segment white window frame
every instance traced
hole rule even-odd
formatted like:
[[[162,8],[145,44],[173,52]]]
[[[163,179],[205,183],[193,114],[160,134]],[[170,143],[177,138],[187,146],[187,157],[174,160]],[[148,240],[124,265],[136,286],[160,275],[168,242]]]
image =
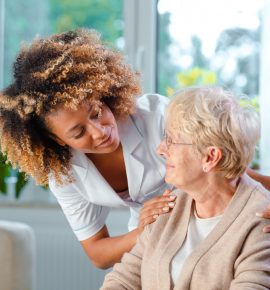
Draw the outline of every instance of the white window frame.
[[[125,27],[124,31],[125,43],[125,54],[127,55],[128,61],[134,69],[141,73],[142,79],[142,84],[143,92],[148,93],[152,93],[156,92],[156,36],[157,10],[157,0],[124,0],[124,23]]]
[[[270,64],[270,43],[269,39],[270,31],[270,1],[268,0],[265,3],[263,10],[262,36],[261,47],[261,56],[260,87],[260,92],[259,97],[260,105],[261,127],[260,153],[260,158],[261,172],[264,174],[270,175],[270,116],[269,112],[270,108],[270,85],[269,81],[270,77],[270,70],[269,72]]]
[[[4,16],[5,0],[0,0],[0,89],[2,89],[4,85],[4,22]]]

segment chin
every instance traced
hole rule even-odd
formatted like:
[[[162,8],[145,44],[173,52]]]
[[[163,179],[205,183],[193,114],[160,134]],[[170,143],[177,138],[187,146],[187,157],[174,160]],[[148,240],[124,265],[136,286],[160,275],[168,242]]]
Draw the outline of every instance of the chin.
[[[177,188],[181,188],[179,186],[179,178],[175,178],[171,176],[167,175],[166,174],[165,179],[166,183],[172,185]]]
[[[167,184],[171,184],[174,185],[173,180],[174,179],[170,178],[171,177],[166,174],[165,176],[165,180]]]

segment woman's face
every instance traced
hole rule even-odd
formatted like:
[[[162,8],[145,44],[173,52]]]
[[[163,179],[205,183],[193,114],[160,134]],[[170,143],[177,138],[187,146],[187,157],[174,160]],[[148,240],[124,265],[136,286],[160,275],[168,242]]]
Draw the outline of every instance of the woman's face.
[[[166,161],[166,174],[165,179],[167,183],[171,184],[180,189],[185,190],[190,189],[190,185],[193,189],[195,186],[200,184],[203,176],[202,164],[202,160],[198,153],[195,152],[193,145],[191,141],[188,137],[179,135],[173,130],[168,130],[166,136],[157,149],[157,153],[165,157]]]
[[[67,145],[72,148],[80,151],[84,153],[89,153],[98,154],[114,152],[118,147],[120,142],[116,121],[110,109],[104,103],[98,103],[84,102],[75,110],[73,110],[62,107],[47,116],[45,121],[55,140],[61,145]]]

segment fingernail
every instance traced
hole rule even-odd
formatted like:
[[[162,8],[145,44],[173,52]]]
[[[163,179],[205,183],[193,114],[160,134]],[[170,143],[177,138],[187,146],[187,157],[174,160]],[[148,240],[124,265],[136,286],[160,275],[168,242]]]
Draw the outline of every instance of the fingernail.
[[[163,211],[168,211],[169,209],[168,205],[167,207],[165,207],[164,206]]]
[[[174,202],[170,202],[168,203],[169,207],[174,207],[175,205],[175,203]]]
[[[259,217],[263,217],[263,214],[261,213],[256,213],[256,216]]]
[[[158,215],[153,215],[153,218],[156,219],[158,218]]]
[[[264,228],[263,231],[265,233],[270,233],[270,228]]]
[[[177,197],[174,195],[170,195],[169,198],[171,200],[173,200]]]

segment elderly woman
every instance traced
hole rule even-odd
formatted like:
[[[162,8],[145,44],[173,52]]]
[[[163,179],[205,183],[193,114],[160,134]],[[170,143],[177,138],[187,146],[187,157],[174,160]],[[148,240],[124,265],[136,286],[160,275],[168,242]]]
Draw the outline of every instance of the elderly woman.
[[[258,183],[245,174],[248,165],[252,159],[256,143],[259,137],[259,124],[255,113],[239,106],[237,101],[231,93],[218,88],[195,88],[179,93],[168,106],[166,114],[166,136],[158,148],[158,153],[166,158],[166,181],[178,189],[173,193],[178,195],[175,207],[171,215],[160,216],[154,224],[147,226],[130,253],[125,254],[120,264],[116,264],[112,272],[107,275],[102,289],[136,289],[159,290],[175,289],[179,290],[256,289],[270,289],[270,234],[261,232],[267,221],[255,216],[254,212],[263,210],[269,202],[269,192]]]

